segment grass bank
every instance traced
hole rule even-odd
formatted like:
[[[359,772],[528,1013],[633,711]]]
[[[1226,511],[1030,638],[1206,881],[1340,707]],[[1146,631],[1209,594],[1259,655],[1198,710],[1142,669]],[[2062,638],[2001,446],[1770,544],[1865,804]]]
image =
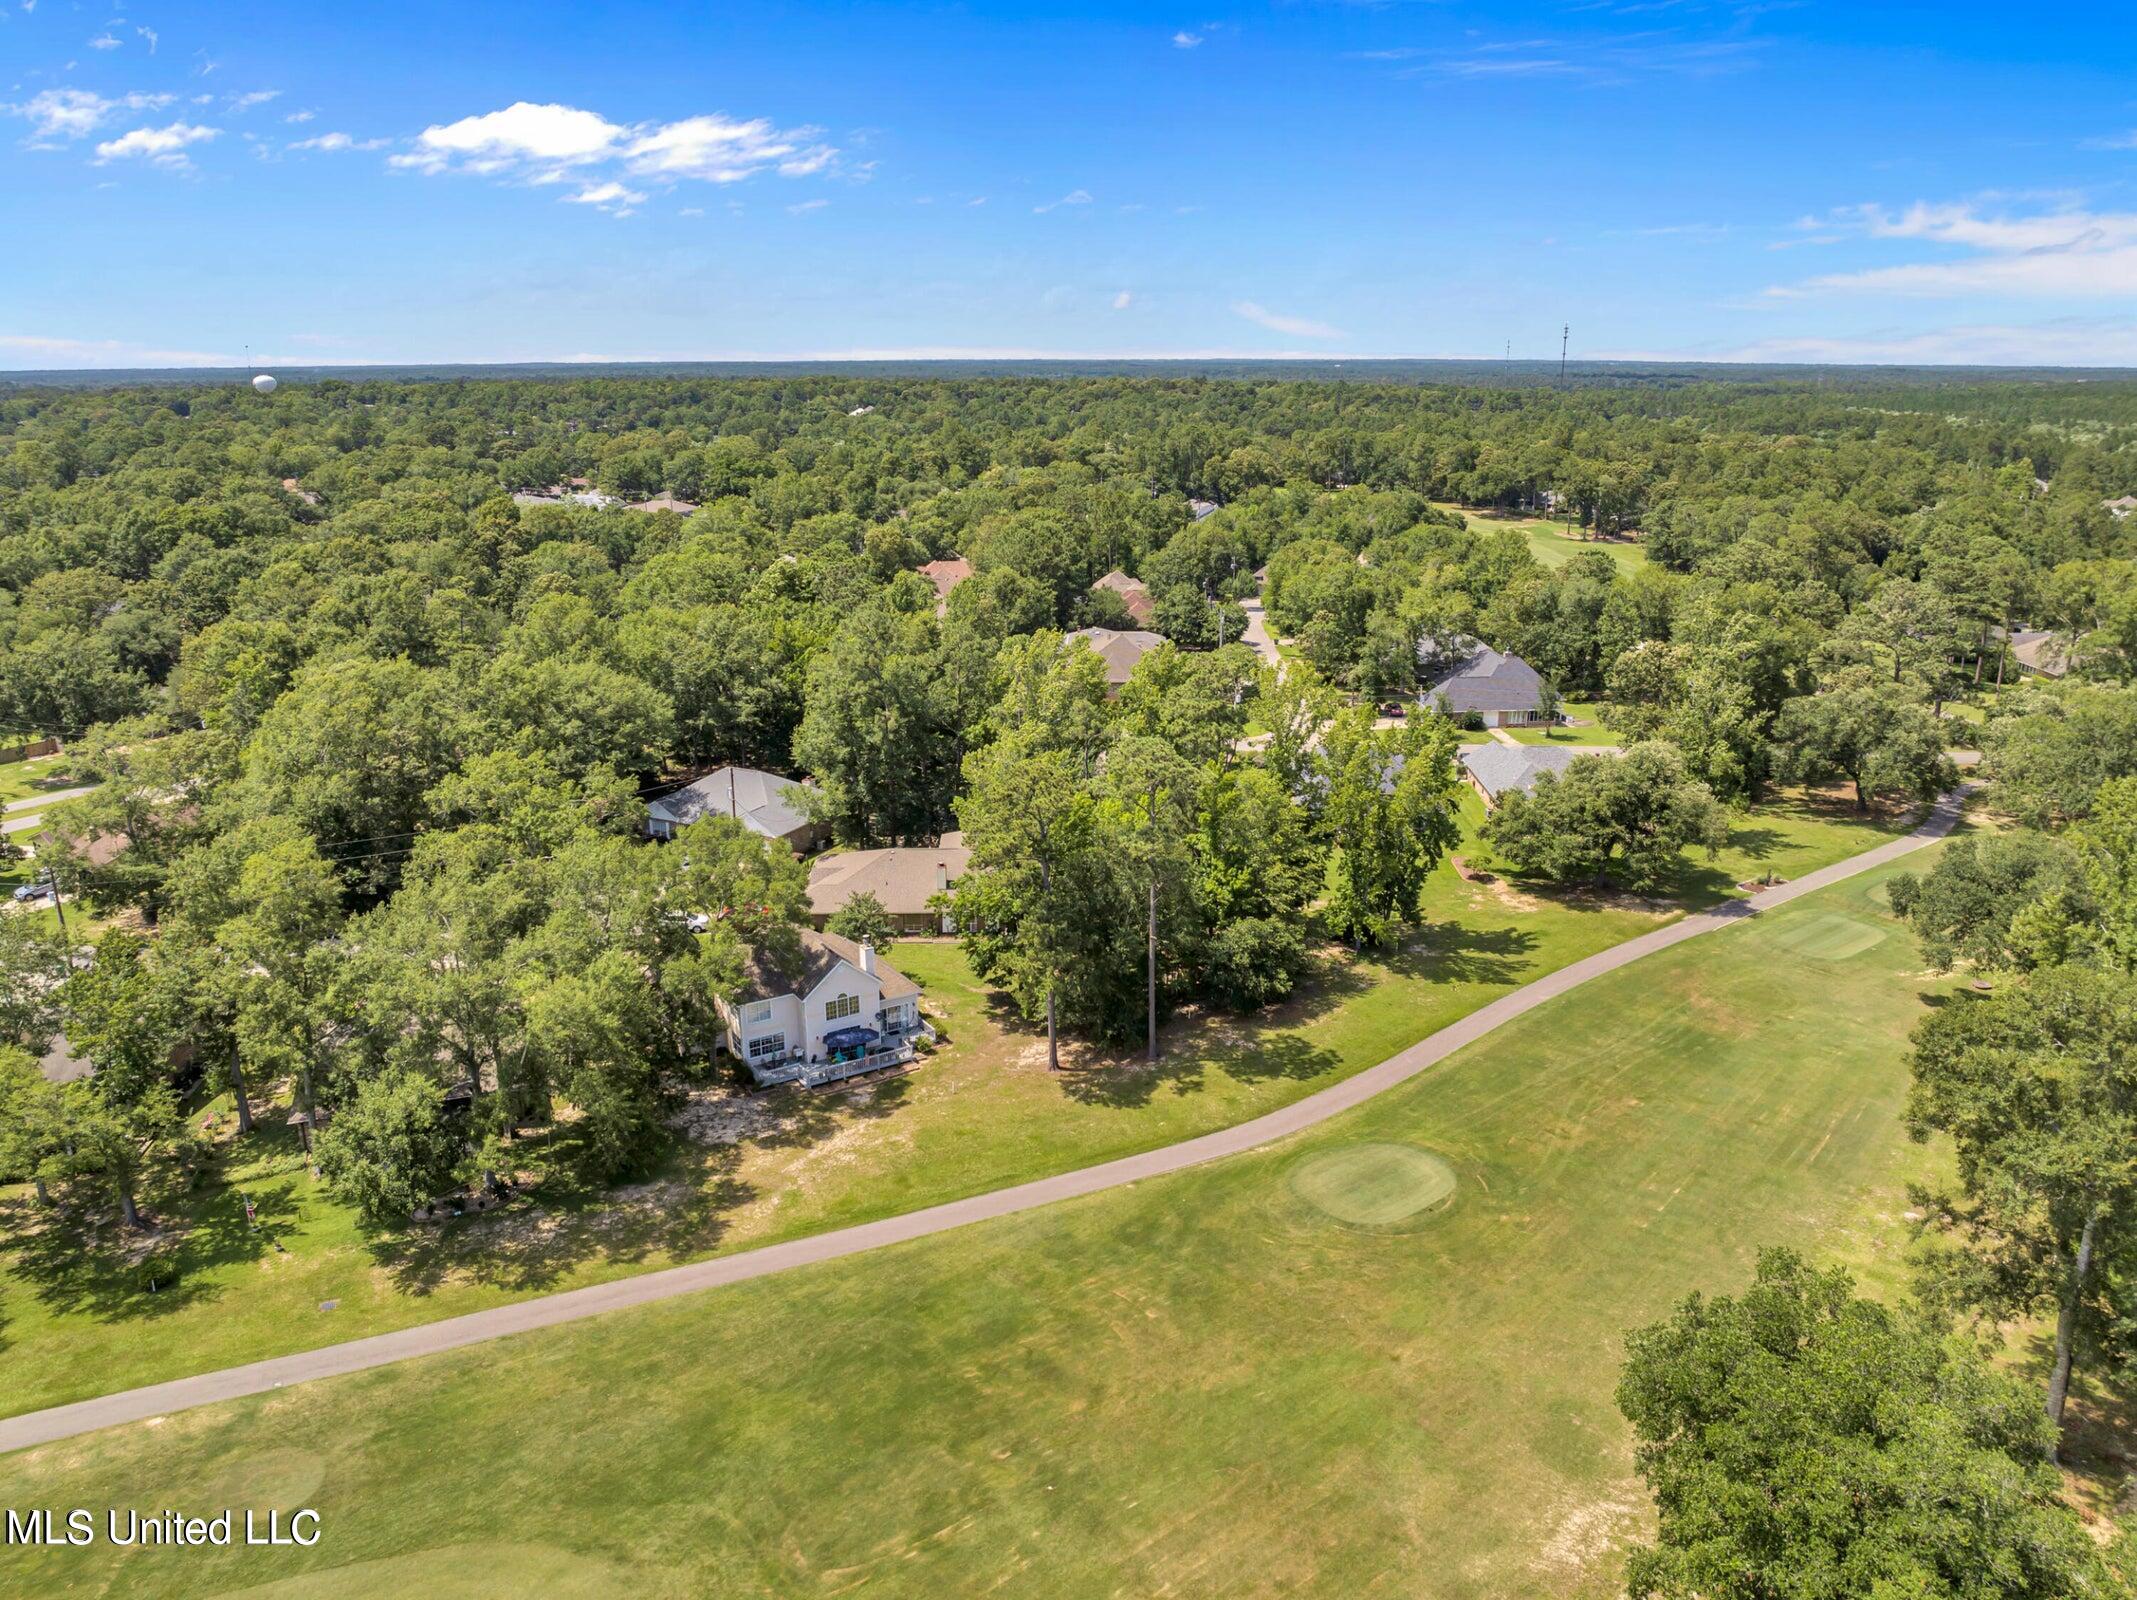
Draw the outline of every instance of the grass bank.
[[[1644,960],[1533,1012],[1417,1080],[1299,1139],[1205,1168],[820,1268],[36,1450],[0,1462],[7,1503],[315,1505],[329,1537],[310,1552],[8,1550],[0,1568],[14,1592],[370,1596],[420,1583],[428,1592],[885,1594],[1602,1596],[1617,1589],[1620,1543],[1644,1516],[1611,1393],[1622,1334],[1691,1290],[1740,1281],[1760,1245],[1785,1241],[1855,1265],[1875,1287],[1894,1281],[1906,1182],[1937,1157],[1903,1137],[1904,1036],[1935,989],[1872,876]],[[1403,1170],[1454,1175],[1408,1210],[1375,1147],[1419,1153]]]

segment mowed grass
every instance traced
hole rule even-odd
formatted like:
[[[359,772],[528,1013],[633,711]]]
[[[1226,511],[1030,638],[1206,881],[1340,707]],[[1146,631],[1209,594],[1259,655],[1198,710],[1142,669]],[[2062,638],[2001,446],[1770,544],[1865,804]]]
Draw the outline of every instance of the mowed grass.
[[[1688,859],[1672,904],[1464,880],[1449,860],[1433,875],[1425,923],[1404,949],[1362,958],[1330,950],[1305,994],[1264,1017],[1180,1016],[1168,1025],[1155,1072],[1134,1048],[1114,1055],[1071,1047],[1064,1073],[1047,1072],[1042,1037],[977,980],[954,943],[900,943],[890,959],[920,983],[944,1044],[915,1074],[840,1095],[770,1097],[698,1107],[725,1127],[677,1143],[656,1172],[617,1191],[553,1180],[536,1196],[497,1212],[374,1235],[313,1179],[279,1108],[244,1143],[231,1142],[225,1101],[216,1159],[184,1185],[167,1175],[144,1196],[151,1214],[169,1223],[152,1256],[110,1227],[49,1229],[24,1188],[0,1192],[0,1326],[6,1372],[0,1414],[11,1414],[351,1338],[889,1215],[1140,1151],[1245,1120],[1355,1073],[1534,978],[1670,920],[1683,908],[1738,894],[1735,882],[1778,865],[1787,877],[1871,847],[1894,827],[1786,808],[1747,817],[1722,860]],[[1481,802],[1464,790],[1465,860],[1480,862]]]
[[[1507,730],[1517,742],[1534,745],[1623,747],[1627,742],[1626,738],[1602,723],[1598,705],[1592,702],[1568,701],[1562,703],[1562,712],[1574,724],[1537,728],[1513,728]]]
[[[79,780],[71,776],[69,759],[64,753],[22,761],[0,764],[0,806],[78,785]],[[17,816],[36,808],[24,806]]]
[[[1442,504],[1441,509],[1459,511],[1473,528],[1487,532],[1510,528],[1521,533],[1538,562],[1546,567],[1560,567],[1582,552],[1598,551],[1607,555],[1624,571],[1647,565],[1649,557],[1644,547],[1630,538],[1601,539],[1581,536],[1579,529],[1565,520]]]
[[[0,1498],[10,1505],[313,1505],[327,1534],[312,1551],[0,1551],[0,1590],[24,1593],[344,1597],[542,1586],[566,1594],[1367,1596],[1600,1596],[1617,1592],[1622,1546],[1647,1514],[1611,1395],[1625,1330],[1657,1317],[1686,1292],[1740,1284],[1759,1246],[1784,1242],[1853,1266],[1880,1292],[1896,1284],[1906,1183],[1943,1159],[1903,1135],[1904,1039],[1925,1001],[1920,958],[1865,878],[1637,963],[1523,1017],[1416,1080],[1298,1139],[1207,1167],[816,1269],[33,1450],[0,1461]],[[1454,1196],[1395,1227],[1352,1226],[1299,1196],[1293,1176],[1360,1146],[1436,1152],[1456,1172]],[[1847,956],[1831,953],[1835,921],[1881,935]],[[1352,1196],[1386,1189],[1368,1164]]]

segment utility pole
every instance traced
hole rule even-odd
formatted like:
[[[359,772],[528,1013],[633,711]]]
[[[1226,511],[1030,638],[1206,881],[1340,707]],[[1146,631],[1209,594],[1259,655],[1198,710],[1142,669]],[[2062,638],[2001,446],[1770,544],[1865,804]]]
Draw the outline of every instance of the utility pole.
[[[54,909],[58,919],[60,933],[63,943],[68,939],[68,933],[63,901],[63,891],[55,868],[48,864],[44,869],[44,875],[53,892]]]
[[[1566,377],[1566,359],[1570,330],[1570,326],[1567,324],[1562,326],[1562,336],[1560,382],[1564,384]]]

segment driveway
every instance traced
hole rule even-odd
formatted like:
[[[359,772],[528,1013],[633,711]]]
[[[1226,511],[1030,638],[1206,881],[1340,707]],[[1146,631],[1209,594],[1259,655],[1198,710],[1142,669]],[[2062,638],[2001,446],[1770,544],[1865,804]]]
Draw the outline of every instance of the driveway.
[[[1661,950],[1706,935],[1906,856],[1945,836],[1956,823],[1967,785],[1943,797],[1911,833],[1752,897],[1696,914],[1540,977],[1352,1077],[1248,1122],[1144,1153],[885,1219],[723,1257],[532,1299],[420,1326],[95,1398],[0,1421],[0,1451],[14,1450],[193,1407],[368,1369],[870,1251],[1163,1175],[1256,1148],[1316,1126],[1408,1081],[1507,1022],[1591,980]]]
[[[1247,618],[1242,637],[1268,665],[1280,671],[1282,660],[1274,640],[1267,627],[1262,600],[1257,596],[1242,602],[1242,608]]]
[[[49,791],[8,802],[0,807],[0,811],[10,815],[23,812],[42,809],[47,806],[93,793],[97,785],[81,786]]]

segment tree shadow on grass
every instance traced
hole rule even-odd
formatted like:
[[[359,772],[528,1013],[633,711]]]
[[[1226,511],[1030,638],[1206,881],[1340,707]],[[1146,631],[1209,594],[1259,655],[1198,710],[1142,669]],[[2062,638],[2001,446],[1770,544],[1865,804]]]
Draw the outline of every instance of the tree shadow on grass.
[[[55,1314],[84,1316],[101,1322],[159,1318],[216,1299],[224,1286],[213,1279],[219,1269],[263,1259],[277,1251],[279,1238],[293,1229],[299,1209],[294,1178],[248,1183],[243,1193],[254,1201],[254,1220],[248,1223],[241,1194],[224,1183],[187,1195],[182,1215],[162,1196],[161,1216],[149,1212],[154,1225],[138,1232],[118,1226],[106,1184],[58,1190],[55,1207],[41,1208],[25,1194],[0,1203],[0,1228],[13,1245],[11,1272]]]
[[[1752,861],[1763,861],[1769,858],[1779,846],[1786,842],[1786,836],[1778,829],[1760,826],[1747,826],[1732,829],[1727,838],[1726,848],[1739,853]]]
[[[1423,924],[1405,945],[1379,958],[1382,965],[1397,976],[1434,982],[1459,982],[1485,984],[1513,984],[1530,971],[1529,957],[1539,942],[1534,932],[1524,928],[1476,928],[1450,920]]]
[[[618,1266],[696,1259],[715,1252],[727,1237],[734,1213],[758,1197],[758,1189],[738,1174],[745,1155],[751,1148],[800,1149],[824,1142],[855,1122],[890,1116],[906,1101],[907,1085],[902,1077],[836,1093],[785,1092],[718,1099],[743,1114],[733,1136],[704,1140],[671,1129],[669,1139],[639,1177],[612,1183],[592,1175],[579,1140],[568,1122],[518,1145],[514,1195],[496,1207],[369,1233],[366,1248],[398,1292],[422,1298],[453,1280],[521,1293],[549,1290],[590,1263]]]
[[[2084,1352],[2074,1376],[2066,1416],[2060,1456],[2072,1496],[2089,1516],[2114,1518],[2127,1513],[2126,1496],[2137,1461],[2137,1399],[2131,1374],[2103,1370],[2093,1352]],[[2053,1340],[2045,1330],[2027,1341],[2025,1367],[2028,1379],[2044,1386],[2053,1357]]]

